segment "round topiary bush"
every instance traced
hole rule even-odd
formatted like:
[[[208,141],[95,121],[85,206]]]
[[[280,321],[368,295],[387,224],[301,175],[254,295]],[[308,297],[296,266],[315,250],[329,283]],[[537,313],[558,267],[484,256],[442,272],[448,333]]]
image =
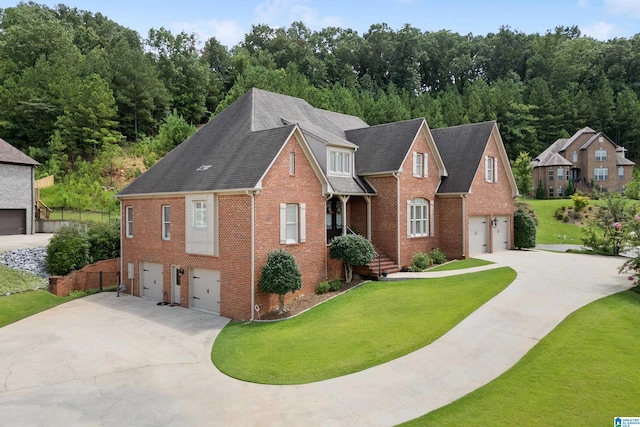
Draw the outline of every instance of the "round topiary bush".
[[[299,269],[292,254],[282,249],[269,253],[265,264],[262,269],[262,273],[259,281],[260,289],[265,292],[278,294],[279,300],[279,312],[284,313],[284,297],[286,293],[295,291],[301,289],[302,279]]]
[[[353,234],[348,234],[335,237],[330,244],[330,258],[342,260],[344,264],[345,272],[345,282],[350,283],[352,280],[352,267],[364,265],[372,261],[375,253],[373,246],[367,239],[362,236]]]

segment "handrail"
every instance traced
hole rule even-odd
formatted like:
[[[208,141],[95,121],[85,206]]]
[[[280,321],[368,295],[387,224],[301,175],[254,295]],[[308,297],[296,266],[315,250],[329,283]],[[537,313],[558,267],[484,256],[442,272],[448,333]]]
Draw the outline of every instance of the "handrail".
[[[381,275],[381,255],[374,250],[374,258],[377,257],[378,261],[378,277],[382,276]]]

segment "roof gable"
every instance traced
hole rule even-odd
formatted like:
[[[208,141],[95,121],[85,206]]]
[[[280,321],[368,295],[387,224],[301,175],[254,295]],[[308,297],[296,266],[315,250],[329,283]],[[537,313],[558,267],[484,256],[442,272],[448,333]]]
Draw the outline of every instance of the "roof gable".
[[[41,164],[11,145],[7,142],[0,138],[0,163],[14,164],[21,165],[38,166]]]
[[[438,194],[447,193],[470,193],[472,183],[478,169],[488,142],[496,122],[491,121],[476,124],[464,125],[430,130],[432,134],[445,166],[450,173],[448,177],[443,178],[438,190]]]

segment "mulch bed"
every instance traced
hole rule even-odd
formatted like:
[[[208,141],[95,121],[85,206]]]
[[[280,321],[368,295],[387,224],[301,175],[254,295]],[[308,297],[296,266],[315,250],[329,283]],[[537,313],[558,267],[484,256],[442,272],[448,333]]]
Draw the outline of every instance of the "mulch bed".
[[[364,280],[354,280],[350,283],[343,283],[341,290],[322,294],[313,293],[300,295],[293,300],[285,303],[285,313],[279,313],[277,308],[267,313],[262,315],[255,320],[276,320],[285,319],[296,315],[350,289],[364,282]]]

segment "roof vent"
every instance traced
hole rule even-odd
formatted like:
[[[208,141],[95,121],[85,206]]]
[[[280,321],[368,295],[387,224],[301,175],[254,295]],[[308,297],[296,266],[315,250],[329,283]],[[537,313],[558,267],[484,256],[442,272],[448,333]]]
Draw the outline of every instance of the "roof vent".
[[[199,171],[205,171],[212,167],[212,165],[210,164],[208,165],[202,165],[195,170]]]

